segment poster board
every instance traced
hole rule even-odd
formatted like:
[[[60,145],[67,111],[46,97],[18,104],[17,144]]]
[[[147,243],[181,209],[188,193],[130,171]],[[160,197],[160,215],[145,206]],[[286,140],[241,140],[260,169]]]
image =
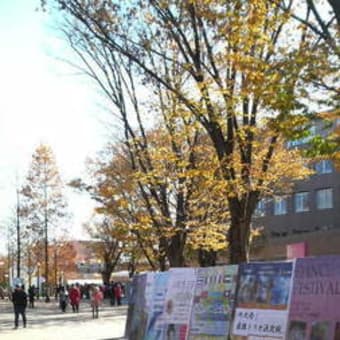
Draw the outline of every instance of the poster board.
[[[164,317],[164,332],[166,340],[183,340],[187,339],[193,298],[196,280],[196,269],[192,268],[172,268],[169,272],[168,288],[166,294],[163,313]]]
[[[289,317],[288,338],[294,340],[340,340],[340,256],[325,256],[316,258],[302,258],[296,260],[293,288]]]
[[[127,319],[125,331],[125,336],[130,340],[140,340],[144,338],[144,333],[146,325],[147,320],[147,316],[145,312],[145,292],[147,277],[147,274],[134,275],[130,291],[130,295],[128,309]]]
[[[240,264],[236,307],[232,329],[232,339],[246,339],[251,340],[268,339],[286,339],[286,333],[288,318],[288,309],[292,284],[293,262],[266,262],[262,263]]]
[[[193,340],[207,340],[228,339],[234,305],[237,280],[238,265],[230,265],[228,266],[221,266],[202,268],[198,269],[192,309],[189,335],[188,339]]]
[[[163,315],[165,298],[169,276],[169,272],[159,272],[154,274],[152,292],[150,304],[149,303],[150,310],[148,314],[148,320],[146,329],[144,337],[145,340],[161,340],[165,338],[164,331],[165,331],[164,322],[164,317]]]

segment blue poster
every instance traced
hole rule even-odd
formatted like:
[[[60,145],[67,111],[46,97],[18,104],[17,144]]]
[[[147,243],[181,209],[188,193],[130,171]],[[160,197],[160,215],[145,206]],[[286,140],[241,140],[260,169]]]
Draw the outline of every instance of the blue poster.
[[[131,286],[129,303],[128,308],[128,312],[125,332],[125,336],[130,340],[140,340],[144,338],[144,334],[147,318],[145,311],[145,291],[147,275],[143,274],[141,275],[137,275],[133,277],[133,281]]]
[[[167,289],[168,282],[169,276],[169,272],[160,272],[154,274],[153,284],[152,301],[148,302],[149,308],[149,315],[146,329],[145,333],[144,340],[160,340],[164,338],[164,330],[165,332],[163,316],[165,297]]]

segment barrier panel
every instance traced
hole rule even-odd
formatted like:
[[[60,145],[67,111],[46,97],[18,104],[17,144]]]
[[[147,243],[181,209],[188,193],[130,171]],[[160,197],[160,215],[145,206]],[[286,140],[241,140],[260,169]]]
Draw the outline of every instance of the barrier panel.
[[[340,340],[340,257],[336,256],[328,256],[326,257],[296,259],[292,298],[290,308],[288,335],[288,339],[310,339],[315,340],[322,339]]]
[[[293,262],[267,262],[265,263],[255,263],[241,264],[239,268],[239,275],[237,299],[232,331],[232,339],[254,340],[257,339],[286,339],[286,331],[288,319],[288,308],[292,282],[293,266]]]
[[[131,340],[265,340],[340,340],[340,256],[324,256],[300,258],[295,260],[272,262],[260,262],[203,268],[172,268],[167,272],[136,275],[131,285],[126,331],[126,337]]]

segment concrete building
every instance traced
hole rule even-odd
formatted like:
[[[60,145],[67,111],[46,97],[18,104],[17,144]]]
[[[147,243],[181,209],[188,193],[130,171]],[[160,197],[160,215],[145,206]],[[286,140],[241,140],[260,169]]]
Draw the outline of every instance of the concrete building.
[[[295,183],[292,193],[288,196],[261,200],[258,205],[253,221],[253,227],[264,226],[264,235],[258,239],[252,247],[251,258],[255,260],[282,259],[286,258],[286,245],[306,241],[309,255],[340,254],[340,172],[336,170],[334,166],[330,160],[322,160],[314,164],[315,174],[306,180]],[[301,140],[290,143],[289,147],[302,147],[309,140]],[[323,134],[329,132],[322,129],[321,125],[315,125],[314,132]]]

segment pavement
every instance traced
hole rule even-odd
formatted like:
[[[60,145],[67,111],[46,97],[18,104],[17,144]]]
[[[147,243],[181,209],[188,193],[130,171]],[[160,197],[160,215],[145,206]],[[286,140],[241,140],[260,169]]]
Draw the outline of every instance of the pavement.
[[[79,313],[73,313],[69,305],[66,313],[62,313],[58,306],[57,302],[53,299],[49,304],[39,300],[33,308],[26,308],[27,322],[27,328],[23,328],[22,320],[19,318],[19,328],[14,330],[14,316],[12,303],[7,300],[0,300],[0,340],[7,340],[79,340],[123,340],[126,317],[127,306],[110,306],[106,300],[101,306],[98,319],[93,319],[89,302],[85,301],[81,303]]]

